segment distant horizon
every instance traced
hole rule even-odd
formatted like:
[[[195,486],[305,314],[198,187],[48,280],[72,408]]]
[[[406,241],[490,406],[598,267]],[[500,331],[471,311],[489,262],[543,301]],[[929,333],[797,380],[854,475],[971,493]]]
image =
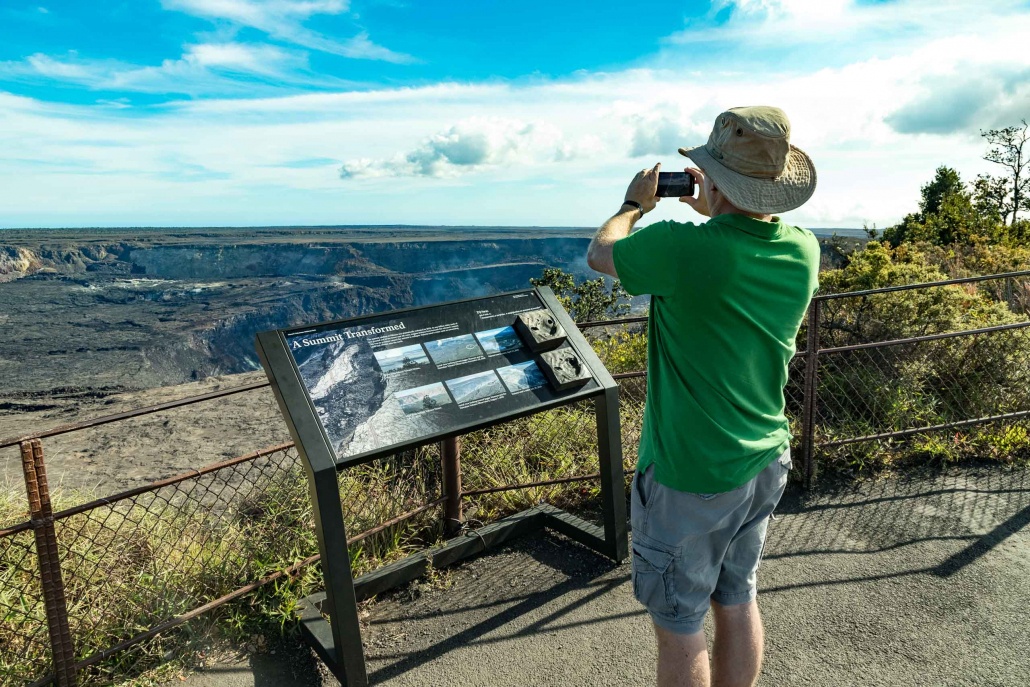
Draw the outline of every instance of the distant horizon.
[[[67,226],[35,227],[0,227],[0,231],[25,232],[35,232],[120,231],[223,230],[287,230],[294,229],[385,230],[509,230],[552,230],[594,232],[598,227],[585,226],[535,225],[443,225],[421,224],[342,224],[338,225],[326,224],[297,224],[293,225],[189,225],[143,226],[124,225],[79,227]],[[866,234],[866,229],[859,227],[803,227],[816,234],[831,232],[846,232],[850,235],[860,236]]]

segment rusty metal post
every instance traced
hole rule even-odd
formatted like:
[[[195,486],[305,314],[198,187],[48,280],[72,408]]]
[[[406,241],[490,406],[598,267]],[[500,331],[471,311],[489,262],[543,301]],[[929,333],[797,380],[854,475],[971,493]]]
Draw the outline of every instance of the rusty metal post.
[[[460,457],[460,439],[456,437],[440,441],[444,500],[444,532],[447,537],[455,535],[461,528],[463,515],[461,498],[462,488]]]
[[[817,392],[819,349],[819,339],[820,299],[814,298],[810,304],[808,312],[805,377],[804,384],[804,402],[802,424],[802,462],[804,469],[804,483],[806,489],[811,489],[815,475],[814,452],[815,418],[817,403]]]
[[[69,622],[52,508],[46,474],[42,444],[39,439],[31,439],[20,443],[23,468],[29,504],[31,525],[34,533],[40,572],[41,583],[56,679],[57,687],[72,687],[76,684],[75,653]]]

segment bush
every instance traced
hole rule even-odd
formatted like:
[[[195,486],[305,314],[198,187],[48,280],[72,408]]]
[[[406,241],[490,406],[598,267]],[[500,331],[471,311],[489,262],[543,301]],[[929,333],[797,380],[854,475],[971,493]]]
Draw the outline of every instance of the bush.
[[[625,330],[621,330],[616,333],[595,338],[591,342],[594,349],[608,370],[613,374],[629,372],[643,371],[647,369],[647,337],[644,331],[631,332]]]
[[[820,357],[817,426],[817,441],[824,442],[936,425],[1030,409],[1030,328],[824,354]],[[886,341],[1024,322],[1027,280],[1006,285],[995,282],[946,286],[836,299],[825,302],[820,331],[820,348]],[[1028,250],[982,244],[950,248],[905,242],[896,247],[871,241],[864,250],[852,255],[846,267],[821,274],[823,292],[842,293],[951,278],[945,269],[962,265],[965,272],[984,267],[1015,269],[1027,265]],[[997,457],[999,444],[1019,449],[1020,433],[1010,434],[1013,425],[982,425],[974,430],[850,444],[828,450],[824,457],[827,466],[848,472],[869,470],[912,459],[940,461],[973,456],[979,449],[984,457]],[[1009,438],[995,441],[1000,434]]]
[[[558,268],[545,268],[540,278],[529,279],[534,286],[545,286],[551,288],[562,306],[576,322],[583,322],[619,318],[630,311],[629,296],[618,280],[608,283],[604,277],[576,282],[574,276]]]

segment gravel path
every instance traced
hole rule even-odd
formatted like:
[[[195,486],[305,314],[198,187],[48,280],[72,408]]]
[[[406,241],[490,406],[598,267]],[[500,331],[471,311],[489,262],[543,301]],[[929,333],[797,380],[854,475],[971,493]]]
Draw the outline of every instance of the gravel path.
[[[789,491],[772,526],[760,578],[760,603],[767,629],[767,657],[760,685],[999,685],[1024,687],[1030,680],[1030,618],[1024,606],[1030,587],[1030,471],[968,466],[918,478],[893,478],[809,497]],[[368,668],[374,684],[394,687],[476,685],[653,685],[654,646],[649,622],[631,595],[628,564],[615,566],[556,535],[540,534],[470,562],[445,575],[443,586],[417,585],[374,606],[365,633]],[[316,669],[304,649],[297,648],[211,668],[179,684],[202,687],[320,685]]]

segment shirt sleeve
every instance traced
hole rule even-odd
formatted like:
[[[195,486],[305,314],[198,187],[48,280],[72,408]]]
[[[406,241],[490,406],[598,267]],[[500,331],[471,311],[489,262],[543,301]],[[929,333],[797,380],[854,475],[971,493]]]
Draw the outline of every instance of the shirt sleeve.
[[[628,293],[635,296],[645,294],[667,297],[674,295],[681,275],[686,267],[684,260],[688,253],[685,243],[693,233],[694,225],[668,221],[661,221],[638,230],[613,244],[613,260],[618,278]]]

